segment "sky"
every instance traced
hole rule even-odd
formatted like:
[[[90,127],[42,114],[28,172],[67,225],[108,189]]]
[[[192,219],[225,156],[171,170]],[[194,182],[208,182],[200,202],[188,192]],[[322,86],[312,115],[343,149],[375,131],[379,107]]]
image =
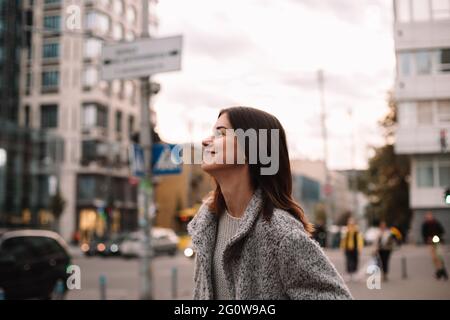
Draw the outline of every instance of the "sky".
[[[395,60],[393,36],[393,13],[391,0],[191,0],[160,0],[156,10],[160,22],[158,37],[183,35],[182,70],[156,75],[152,78],[161,84],[161,92],[152,99],[157,116],[157,129],[163,140],[172,143],[199,142],[210,133],[221,108],[238,105],[255,107],[270,112],[278,118],[286,130],[291,158],[324,159],[320,119],[321,107],[316,71],[322,69],[324,73],[324,97],[327,114],[328,146],[328,165],[332,169],[366,168],[371,146],[384,144],[378,122],[387,112],[387,92],[392,89],[395,77]],[[352,142],[355,152],[352,158]]]

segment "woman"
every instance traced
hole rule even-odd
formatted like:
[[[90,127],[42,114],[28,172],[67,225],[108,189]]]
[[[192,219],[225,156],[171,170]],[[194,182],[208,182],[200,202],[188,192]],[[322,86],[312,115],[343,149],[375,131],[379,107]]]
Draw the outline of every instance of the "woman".
[[[361,232],[359,232],[358,227],[352,217],[350,217],[347,222],[347,229],[343,238],[342,238],[340,247],[344,252],[346,260],[346,269],[349,277],[348,281],[353,281],[353,275],[357,272],[358,268],[359,260],[359,255],[364,245],[364,241]]]
[[[379,228],[380,232],[378,238],[376,242],[376,252],[380,260],[383,276],[383,280],[386,281],[388,280],[389,264],[390,257],[395,243],[395,237],[384,221],[380,221]]]
[[[235,107],[222,110],[214,127],[214,136],[203,140],[204,154],[202,169],[212,176],[216,184],[216,189],[200,208],[197,214],[188,226],[196,254],[194,299],[352,299],[351,295],[337,271],[318,245],[309,237],[312,229],[299,205],[291,198],[292,180],[285,133],[279,121],[273,116],[257,109],[245,107]],[[261,133],[248,144],[241,133]],[[279,156],[271,163],[266,159],[269,154]],[[279,139],[264,139],[264,132],[272,137],[271,132]],[[273,172],[268,168],[273,166],[278,169]]]

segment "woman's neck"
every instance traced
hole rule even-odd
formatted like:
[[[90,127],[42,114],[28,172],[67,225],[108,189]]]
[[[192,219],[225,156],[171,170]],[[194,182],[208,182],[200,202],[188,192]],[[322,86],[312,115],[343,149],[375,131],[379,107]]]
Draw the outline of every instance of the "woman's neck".
[[[220,176],[216,177],[216,179],[219,185],[225,201],[226,205],[228,211],[231,216],[239,218],[243,216],[246,208],[253,195],[254,191],[251,182],[248,167],[245,167],[241,170],[233,170],[233,172],[227,172]]]

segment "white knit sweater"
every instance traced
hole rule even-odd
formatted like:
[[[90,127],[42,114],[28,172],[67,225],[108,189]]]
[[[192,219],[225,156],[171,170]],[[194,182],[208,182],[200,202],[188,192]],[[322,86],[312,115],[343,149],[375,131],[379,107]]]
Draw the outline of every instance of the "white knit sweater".
[[[229,241],[238,231],[240,219],[233,217],[226,210],[221,216],[218,223],[215,248],[213,258],[212,273],[212,277],[214,294],[214,298],[218,300],[230,300],[234,299],[228,289],[225,274],[222,258],[226,245]]]

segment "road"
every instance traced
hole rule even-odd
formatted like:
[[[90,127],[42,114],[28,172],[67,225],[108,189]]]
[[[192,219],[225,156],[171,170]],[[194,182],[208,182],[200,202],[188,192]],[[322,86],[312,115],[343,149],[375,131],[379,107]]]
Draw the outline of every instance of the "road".
[[[433,278],[433,267],[427,247],[406,246],[393,253],[391,264],[390,280],[386,283],[382,282],[380,289],[368,289],[366,284],[368,276],[365,272],[366,265],[370,257],[370,248],[365,248],[361,256],[360,271],[360,280],[347,283],[355,299],[450,299],[450,281],[438,281]],[[106,277],[106,299],[139,299],[139,259],[124,259],[119,257],[109,258],[94,257],[87,258],[75,253],[73,263],[81,267],[81,289],[68,291],[67,299],[100,299],[99,283],[101,274]],[[191,299],[192,296],[194,261],[179,254],[174,257],[155,257],[153,266],[154,274],[154,293],[155,299],[174,299],[172,288],[172,278],[173,268],[177,269],[177,278],[176,299]],[[327,255],[341,274],[345,276],[345,267],[343,254],[337,250],[325,250]],[[450,268],[450,245],[443,248],[446,265]],[[406,258],[407,279],[402,279],[402,271],[401,262],[402,256]]]

